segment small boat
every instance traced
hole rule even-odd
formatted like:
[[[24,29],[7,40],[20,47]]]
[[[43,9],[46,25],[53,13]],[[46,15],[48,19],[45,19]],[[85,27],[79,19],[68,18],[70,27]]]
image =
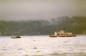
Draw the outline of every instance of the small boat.
[[[22,38],[19,36],[13,36],[10,38]]]

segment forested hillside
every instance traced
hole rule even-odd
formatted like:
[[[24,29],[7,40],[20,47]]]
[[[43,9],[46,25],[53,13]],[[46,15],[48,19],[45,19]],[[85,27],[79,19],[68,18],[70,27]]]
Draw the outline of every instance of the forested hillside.
[[[60,17],[56,19],[51,19],[51,21],[41,20],[36,20],[22,21],[0,21],[0,35],[45,35],[50,34],[55,31],[64,30],[70,32],[72,32],[76,34],[86,34],[86,17],[81,17],[77,16],[76,18],[76,16],[72,17],[68,17],[66,16],[64,17]]]

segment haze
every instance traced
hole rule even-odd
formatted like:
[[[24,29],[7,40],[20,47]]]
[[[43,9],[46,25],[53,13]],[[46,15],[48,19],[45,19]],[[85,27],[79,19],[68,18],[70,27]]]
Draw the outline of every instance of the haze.
[[[63,16],[86,16],[86,0],[5,0],[7,1],[3,0],[5,1],[1,0],[3,1],[0,0],[1,1],[0,4],[0,20],[32,20],[41,19],[48,20],[53,18],[57,18]]]

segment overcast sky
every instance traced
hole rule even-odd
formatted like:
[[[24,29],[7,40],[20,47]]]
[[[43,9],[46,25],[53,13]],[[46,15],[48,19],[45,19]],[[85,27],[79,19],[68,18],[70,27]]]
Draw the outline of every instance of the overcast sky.
[[[5,0],[7,1],[3,0],[2,1],[0,0],[0,19],[3,20],[1,19],[5,20],[9,20],[7,19],[12,20],[23,20],[38,19],[47,19],[56,18],[62,16],[86,16],[86,0]]]

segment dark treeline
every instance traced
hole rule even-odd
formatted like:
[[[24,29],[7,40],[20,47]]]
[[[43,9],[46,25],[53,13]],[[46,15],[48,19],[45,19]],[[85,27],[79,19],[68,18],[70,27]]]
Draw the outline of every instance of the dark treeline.
[[[86,17],[81,17],[79,16],[75,17],[77,16],[72,17],[68,17],[67,16],[63,17],[60,17],[56,19],[51,19],[50,21],[42,20],[36,20],[22,21],[0,21],[0,35],[44,35],[51,34],[55,31],[66,30],[64,31],[72,32],[76,34],[86,34],[86,25],[85,27],[86,23]]]

